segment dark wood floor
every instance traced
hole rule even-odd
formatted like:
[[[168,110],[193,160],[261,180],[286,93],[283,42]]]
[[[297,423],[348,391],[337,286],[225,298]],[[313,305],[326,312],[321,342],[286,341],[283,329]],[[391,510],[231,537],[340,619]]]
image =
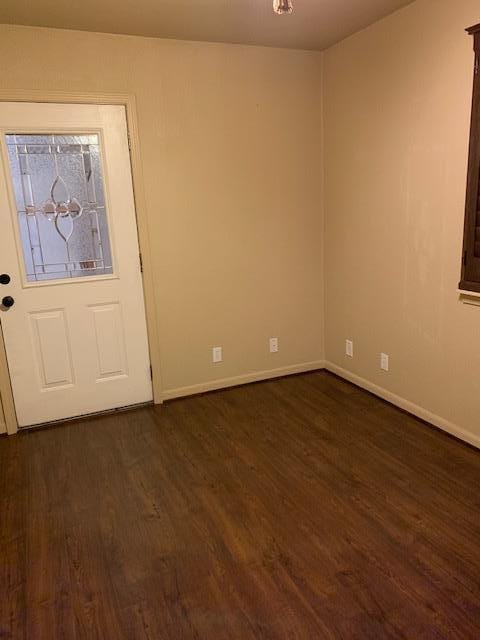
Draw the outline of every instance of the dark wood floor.
[[[176,401],[161,408],[148,408],[0,439],[0,638],[19,640],[183,640],[194,640],[453,639],[480,639],[480,454],[328,373],[317,372]]]

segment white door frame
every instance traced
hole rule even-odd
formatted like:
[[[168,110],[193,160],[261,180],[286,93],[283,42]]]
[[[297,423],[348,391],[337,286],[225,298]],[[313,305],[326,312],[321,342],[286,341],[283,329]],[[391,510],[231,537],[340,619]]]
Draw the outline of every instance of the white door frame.
[[[144,291],[149,349],[153,378],[153,395],[155,404],[162,403],[161,363],[156,308],[154,294],[153,275],[144,189],[142,162],[140,150],[135,96],[130,94],[102,93],[59,92],[30,90],[0,90],[0,102],[60,103],[67,104],[121,105],[125,107],[129,140],[131,166],[138,234],[143,267],[142,275]],[[18,427],[2,332],[0,331],[0,390],[7,433],[11,435],[17,433]]]

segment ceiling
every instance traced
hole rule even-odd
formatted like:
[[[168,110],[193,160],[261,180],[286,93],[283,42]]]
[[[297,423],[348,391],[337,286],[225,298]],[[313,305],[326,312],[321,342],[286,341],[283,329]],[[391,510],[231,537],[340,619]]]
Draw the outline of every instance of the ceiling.
[[[0,23],[17,24],[178,39],[251,44],[303,49],[321,50],[408,4],[413,0],[293,0],[295,9],[292,15],[275,15],[272,10],[272,0],[81,0],[0,0]]]

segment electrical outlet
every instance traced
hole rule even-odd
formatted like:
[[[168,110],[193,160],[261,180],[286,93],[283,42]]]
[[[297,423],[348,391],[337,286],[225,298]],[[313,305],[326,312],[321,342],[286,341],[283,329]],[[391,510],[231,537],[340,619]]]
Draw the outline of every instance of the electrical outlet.
[[[345,352],[348,357],[352,357],[353,359],[353,341],[351,340],[346,340],[346,348]]]
[[[278,338],[270,338],[269,343],[270,353],[274,353],[278,352],[279,348],[278,342]]]
[[[385,354],[386,353],[381,353],[380,356],[380,365],[381,369],[385,371],[389,371],[389,355]]]
[[[223,358],[222,351],[222,347],[214,347],[212,350],[212,361],[213,363],[217,363],[222,362]]]

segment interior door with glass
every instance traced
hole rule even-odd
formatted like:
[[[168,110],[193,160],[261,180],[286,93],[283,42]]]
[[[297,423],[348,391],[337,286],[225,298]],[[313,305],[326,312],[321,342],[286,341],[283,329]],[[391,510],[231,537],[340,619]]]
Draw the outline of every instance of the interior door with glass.
[[[19,103],[0,103],[0,126],[3,168],[0,178],[0,218],[2,245],[0,256],[0,316],[18,422],[23,427],[150,401],[152,392],[146,323],[125,113],[124,106],[110,106]]]

